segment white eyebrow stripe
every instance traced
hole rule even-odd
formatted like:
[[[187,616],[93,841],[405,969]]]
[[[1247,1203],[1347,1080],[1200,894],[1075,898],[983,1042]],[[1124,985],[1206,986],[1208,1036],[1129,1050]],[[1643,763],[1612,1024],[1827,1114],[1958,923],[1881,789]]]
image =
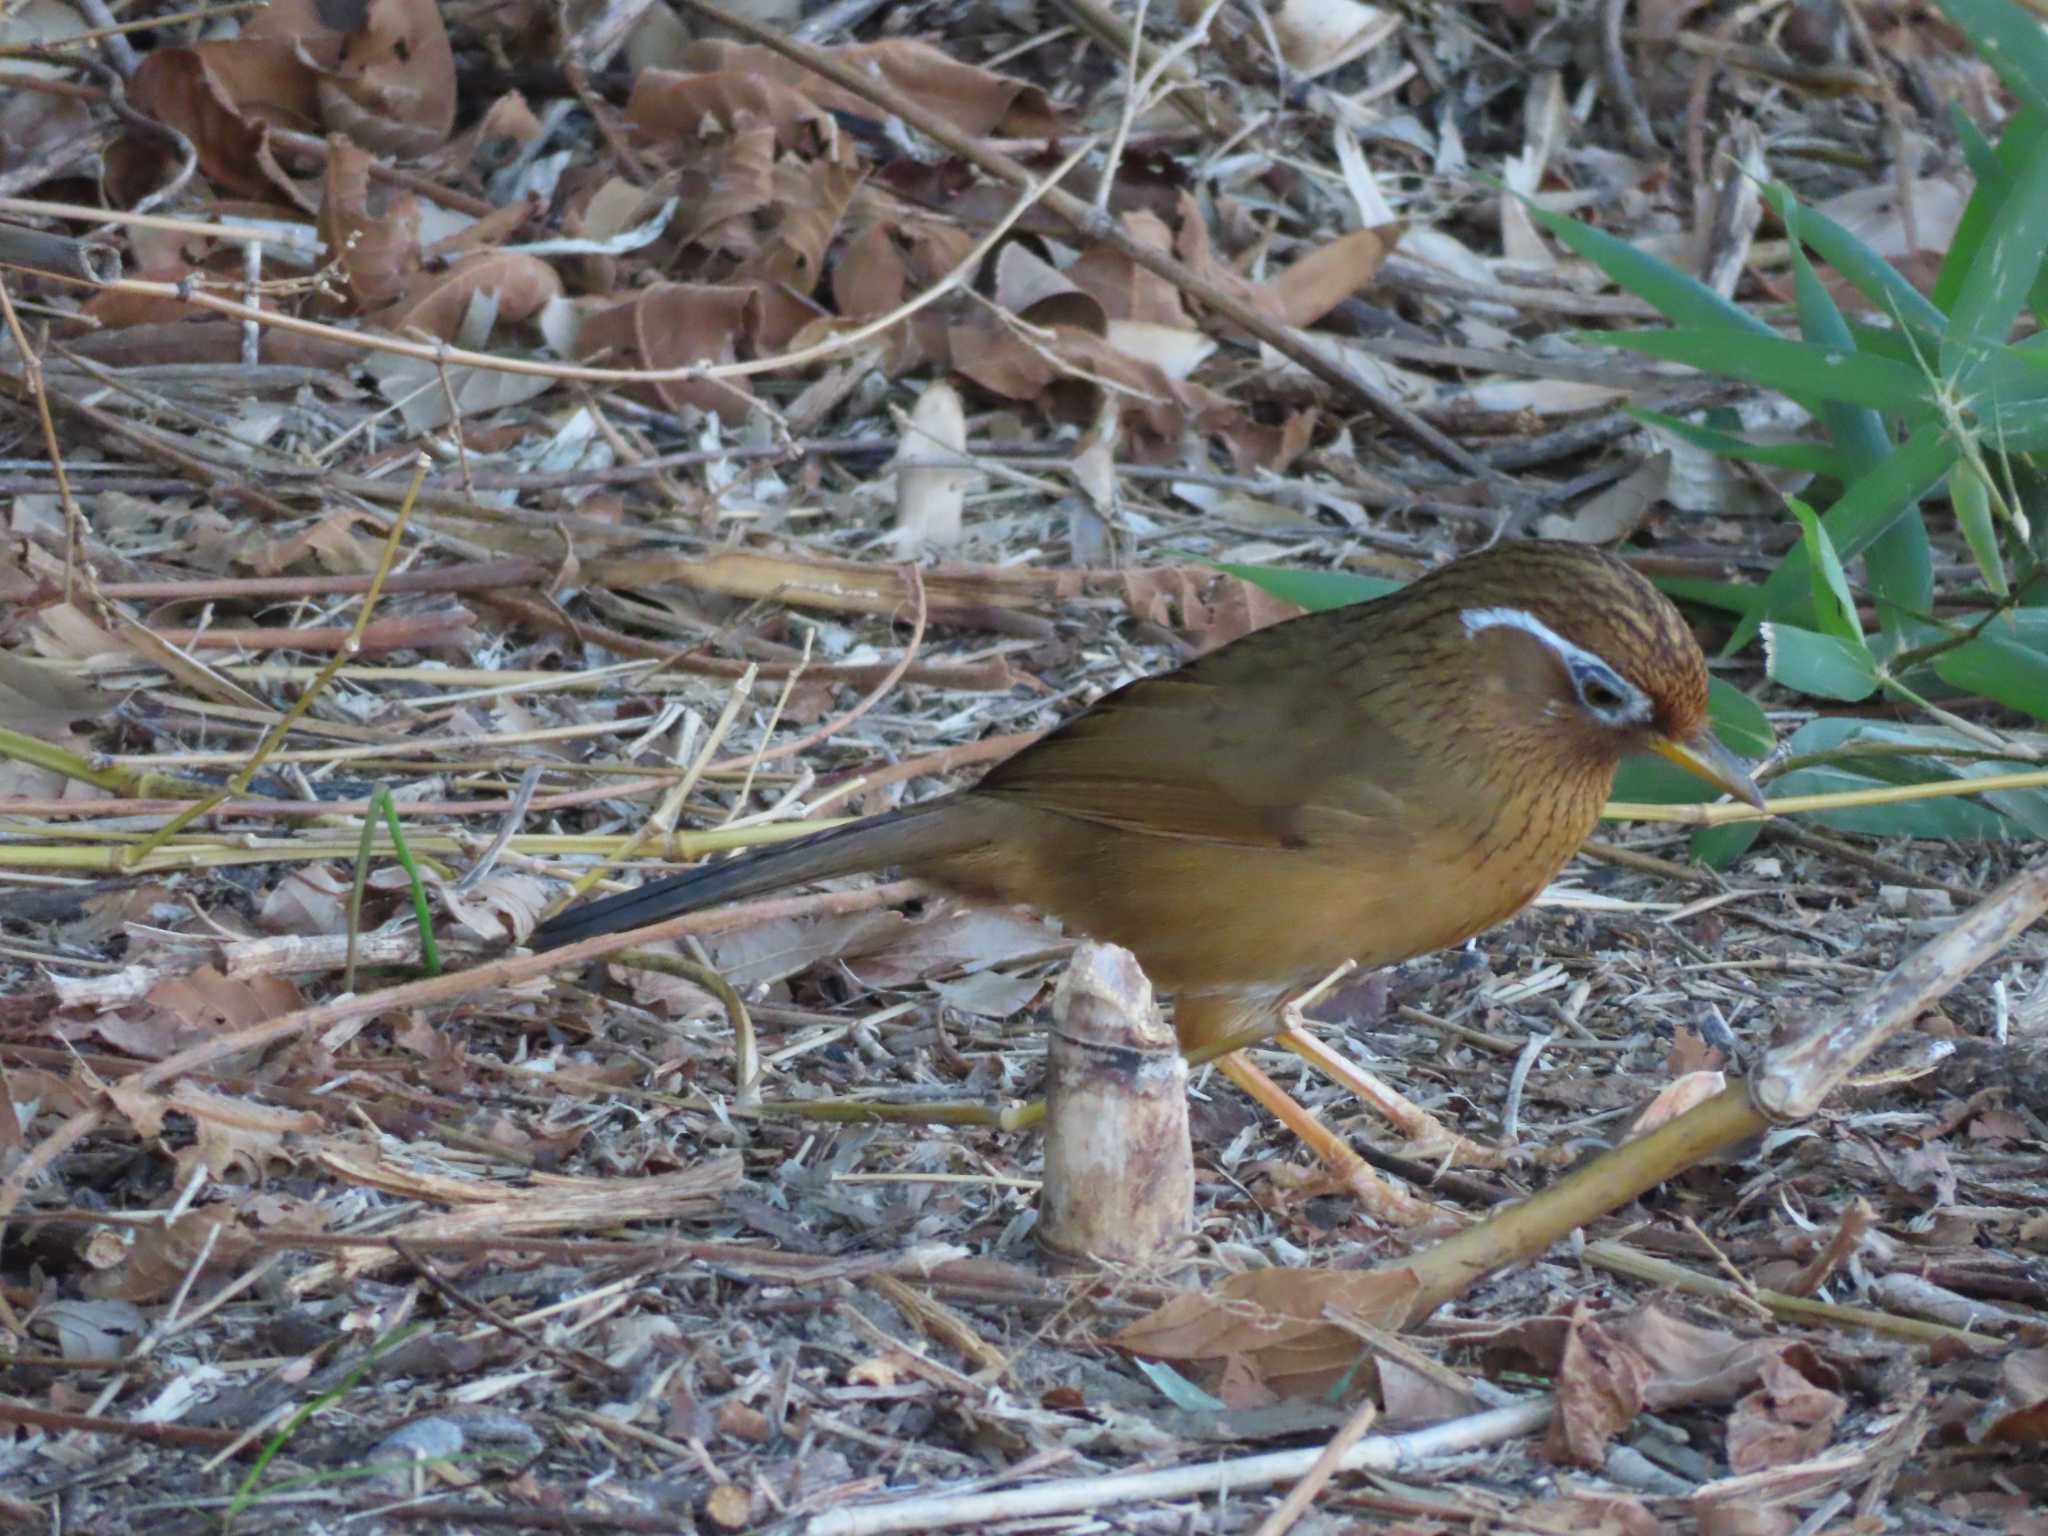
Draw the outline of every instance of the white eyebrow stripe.
[[[1503,607],[1462,609],[1460,617],[1469,637],[1491,628],[1507,627],[1520,629],[1538,638],[1562,658],[1590,660],[1606,666],[1599,658],[1566,640],[1525,609]]]
[[[1528,611],[1513,606],[1461,609],[1460,618],[1469,638],[1486,630],[1503,627],[1518,629],[1533,636],[1552,650],[1570,671],[1577,667],[1592,667],[1612,678],[1625,690],[1630,705],[1618,715],[1626,720],[1647,720],[1651,713],[1650,701],[1644,693],[1600,657],[1565,639]]]

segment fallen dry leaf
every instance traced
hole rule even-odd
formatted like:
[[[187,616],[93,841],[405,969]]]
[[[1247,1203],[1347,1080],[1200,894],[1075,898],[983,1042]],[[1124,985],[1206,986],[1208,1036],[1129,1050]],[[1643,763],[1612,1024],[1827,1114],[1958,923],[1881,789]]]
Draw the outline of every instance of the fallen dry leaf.
[[[1641,1410],[1650,1367],[1627,1343],[1609,1331],[1583,1301],[1574,1304],[1567,1316],[1565,1337],[1555,1377],[1556,1405],[1545,1441],[1545,1453],[1553,1462],[1590,1469],[1603,1467],[1610,1445],[1627,1430]]]
[[[1755,1471],[1809,1459],[1827,1446],[1846,1406],[1841,1396],[1812,1382],[1784,1358],[1775,1354],[1762,1362],[1762,1386],[1737,1402],[1727,1426],[1728,1462],[1737,1473]]]

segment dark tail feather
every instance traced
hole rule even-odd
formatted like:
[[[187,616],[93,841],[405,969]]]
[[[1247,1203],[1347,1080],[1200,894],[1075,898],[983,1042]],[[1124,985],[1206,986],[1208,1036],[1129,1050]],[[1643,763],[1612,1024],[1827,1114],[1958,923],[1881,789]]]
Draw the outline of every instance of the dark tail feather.
[[[528,943],[542,952],[594,936],[643,927],[675,916],[822,879],[917,862],[978,842],[977,819],[958,797],[948,797],[700,867],[599,900],[576,904],[539,926]]]

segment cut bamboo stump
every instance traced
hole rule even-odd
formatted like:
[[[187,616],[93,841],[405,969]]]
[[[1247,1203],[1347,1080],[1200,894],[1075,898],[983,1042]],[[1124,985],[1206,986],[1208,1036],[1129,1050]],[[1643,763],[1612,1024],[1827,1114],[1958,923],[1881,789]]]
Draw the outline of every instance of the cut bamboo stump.
[[[1174,1035],[1154,1006],[1151,985],[1130,952],[1111,945],[1081,945],[1055,993],[1048,1055],[1045,1169],[1037,1234],[1043,1250],[1058,1265],[1098,1264],[1154,1270],[1186,1256],[1193,1227],[1193,1165],[1188,1123],[1185,1063]]]

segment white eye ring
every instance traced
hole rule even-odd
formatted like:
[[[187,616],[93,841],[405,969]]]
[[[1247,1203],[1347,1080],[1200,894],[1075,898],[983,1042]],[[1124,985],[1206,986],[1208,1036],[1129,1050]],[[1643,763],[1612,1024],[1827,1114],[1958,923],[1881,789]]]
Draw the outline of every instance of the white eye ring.
[[[1459,617],[1469,637],[1500,626],[1517,629],[1538,639],[1558,657],[1573,685],[1579,704],[1600,723],[1617,728],[1650,724],[1654,713],[1649,698],[1600,657],[1565,639],[1524,609],[1509,607],[1463,609]]]

